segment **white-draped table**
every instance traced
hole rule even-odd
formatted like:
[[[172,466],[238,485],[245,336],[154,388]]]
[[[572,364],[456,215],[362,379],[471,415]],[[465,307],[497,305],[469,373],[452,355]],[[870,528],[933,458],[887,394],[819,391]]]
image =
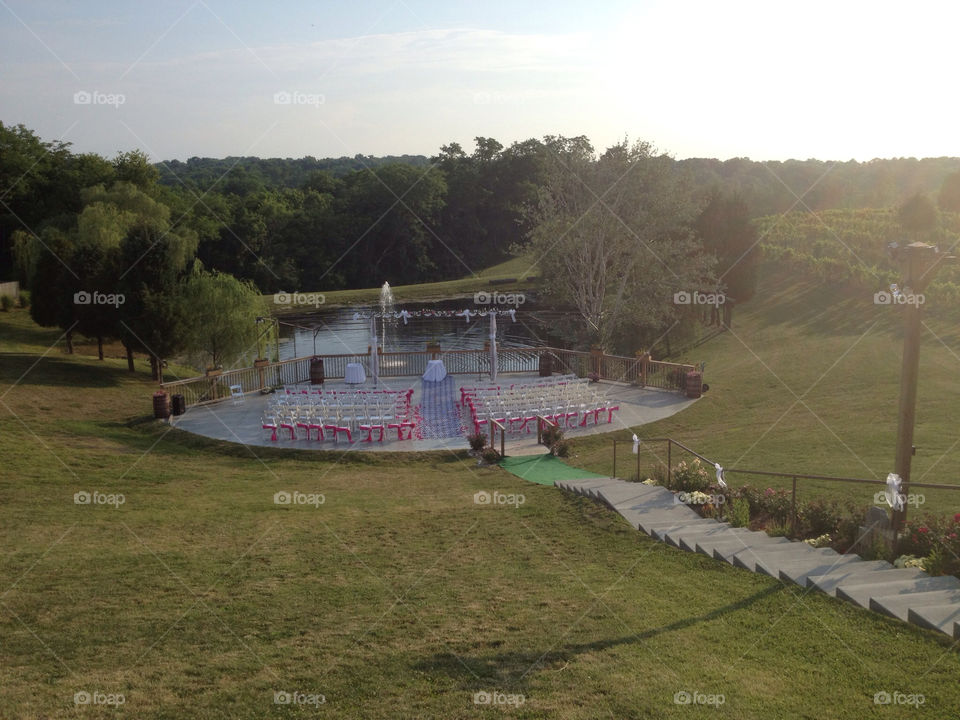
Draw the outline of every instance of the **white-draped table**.
[[[426,370],[422,377],[427,381],[434,381],[438,382],[444,380],[447,374],[445,367],[442,360],[430,360],[428,361]]]
[[[365,382],[366,378],[364,369],[361,363],[349,363],[346,365],[345,376],[345,383],[350,384],[361,384]]]

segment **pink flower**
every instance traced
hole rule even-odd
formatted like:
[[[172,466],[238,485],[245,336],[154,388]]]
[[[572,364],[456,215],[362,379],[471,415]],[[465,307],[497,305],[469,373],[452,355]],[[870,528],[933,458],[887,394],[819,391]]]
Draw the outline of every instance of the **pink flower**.
[[[960,513],[958,513],[954,515],[954,522],[956,523],[960,522]]]
[[[924,534],[929,532],[929,530],[928,528],[924,526],[920,526],[918,529],[919,532]]]

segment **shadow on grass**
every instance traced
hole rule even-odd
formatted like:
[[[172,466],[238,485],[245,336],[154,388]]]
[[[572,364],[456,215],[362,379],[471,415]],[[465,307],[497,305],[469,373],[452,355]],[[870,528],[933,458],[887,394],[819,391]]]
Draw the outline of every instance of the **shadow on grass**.
[[[133,377],[126,370],[112,365],[98,365],[50,356],[38,359],[37,354],[17,353],[0,353],[0,384],[11,384],[21,379],[25,374],[31,385],[38,386],[69,387],[81,389],[117,387],[123,379]]]
[[[628,646],[652,639],[664,634],[679,631],[703,623],[707,623],[731,613],[746,609],[766,598],[787,591],[786,585],[776,584],[747,597],[698,616],[688,617],[666,625],[629,635],[586,643],[572,644],[524,652],[511,652],[483,655],[437,653],[413,666],[415,670],[447,676],[459,682],[464,691],[474,689],[478,683],[494,683],[499,690],[522,691],[527,687],[526,678],[534,671],[572,662],[578,655],[606,650],[620,646]]]

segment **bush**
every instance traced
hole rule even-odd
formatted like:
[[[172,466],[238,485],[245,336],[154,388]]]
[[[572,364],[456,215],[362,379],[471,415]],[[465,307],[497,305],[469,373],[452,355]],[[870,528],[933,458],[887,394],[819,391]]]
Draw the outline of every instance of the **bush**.
[[[8,312],[14,303],[13,298],[8,295],[0,295],[0,308],[4,312]]]
[[[19,308],[27,308],[30,304],[30,292],[27,290],[21,290],[19,294]]]
[[[561,438],[554,443],[550,448],[550,453],[557,457],[568,457],[570,450],[570,441]]]
[[[499,451],[489,445],[481,451],[481,457],[484,463],[492,465],[498,463],[501,458]]]
[[[542,432],[542,444],[550,448],[563,438],[563,431],[557,426],[551,425],[547,425]]]
[[[750,523],[750,509],[749,502],[743,497],[733,499],[728,516],[728,520],[733,527],[748,527]]]
[[[798,503],[797,514],[797,529],[800,536],[811,538],[818,538],[824,535],[832,535],[836,530],[842,512],[835,504],[820,500],[815,500],[807,503]]]
[[[487,439],[485,435],[480,433],[476,433],[471,435],[467,438],[472,451],[477,452],[483,450]]]
[[[667,488],[674,491],[703,492],[709,490],[711,482],[711,476],[703,466],[698,457],[689,464],[682,460],[673,470]]]

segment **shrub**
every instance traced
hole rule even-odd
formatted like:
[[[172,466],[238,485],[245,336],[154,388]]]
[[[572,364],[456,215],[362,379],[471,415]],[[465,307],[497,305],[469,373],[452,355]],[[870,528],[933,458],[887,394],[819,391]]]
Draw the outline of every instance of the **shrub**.
[[[542,432],[542,444],[550,448],[563,438],[563,431],[557,426],[551,425],[547,425]]]
[[[835,504],[820,500],[814,500],[806,503],[798,504],[797,513],[797,526],[798,532],[801,536],[818,538],[824,535],[829,535],[835,532],[841,515],[841,510]]]
[[[550,448],[550,453],[557,457],[568,457],[570,450],[570,441],[562,438],[554,443]]]
[[[8,312],[14,303],[12,297],[8,295],[0,295],[0,308],[4,312]]]
[[[482,448],[481,457],[484,463],[491,465],[499,462],[501,458],[499,451],[489,445],[488,447]]]
[[[748,527],[750,523],[750,509],[749,502],[743,497],[733,499],[728,516],[729,521],[733,527]]]
[[[467,438],[472,451],[477,452],[483,450],[487,439],[485,435],[480,433],[476,433],[471,435]]]
[[[711,479],[710,475],[703,466],[697,457],[689,464],[682,460],[673,470],[667,487],[671,490],[693,492],[698,491],[703,492],[709,490]]]
[[[30,303],[30,292],[27,290],[21,290],[19,294],[19,308],[27,308]]]

